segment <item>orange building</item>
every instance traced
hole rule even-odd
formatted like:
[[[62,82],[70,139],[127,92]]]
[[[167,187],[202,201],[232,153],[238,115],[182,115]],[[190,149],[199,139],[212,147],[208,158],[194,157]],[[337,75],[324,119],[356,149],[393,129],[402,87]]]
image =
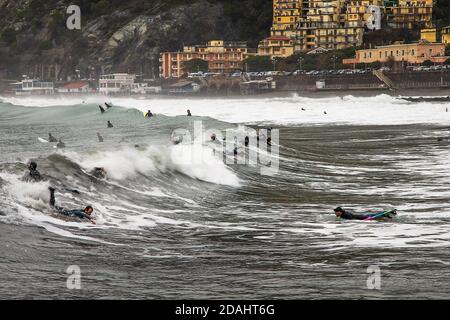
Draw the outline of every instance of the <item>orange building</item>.
[[[160,54],[160,77],[167,78],[176,78],[180,77],[186,73],[183,66],[184,62],[195,59],[200,59],[208,62],[208,70],[211,72],[224,73],[228,73],[236,70],[241,69],[243,60],[247,58],[250,54],[246,42],[228,42],[221,40],[214,40],[209,42],[205,45],[185,46],[182,52],[164,52]]]

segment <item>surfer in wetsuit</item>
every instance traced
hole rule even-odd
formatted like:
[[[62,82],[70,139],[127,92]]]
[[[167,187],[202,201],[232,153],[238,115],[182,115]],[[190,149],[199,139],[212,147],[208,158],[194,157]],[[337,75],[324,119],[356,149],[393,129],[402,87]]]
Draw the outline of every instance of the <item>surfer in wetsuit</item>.
[[[192,116],[192,115],[189,109],[187,111],[187,116]]]
[[[102,114],[105,113],[105,109],[100,105],[99,106],[100,111]]]
[[[98,141],[101,142],[105,141],[104,140],[102,136],[101,137],[100,133],[97,132]]]
[[[146,117],[150,118],[151,117],[153,116],[152,112],[149,110],[148,110],[145,116]]]
[[[65,148],[65,144],[63,143],[61,139],[60,139],[56,146],[58,148]]]
[[[112,105],[109,104],[105,102],[105,104],[107,108],[107,109],[112,108]]]
[[[335,215],[343,219],[352,220],[365,220],[374,217],[378,216],[380,218],[384,217],[391,218],[390,214],[396,214],[396,210],[392,210],[384,214],[384,212],[380,213],[376,213],[363,215],[355,214],[346,211],[340,207],[338,207],[334,209],[334,211]]]
[[[55,198],[54,191],[55,193],[55,188],[49,187],[50,195],[50,206],[51,206],[59,213],[69,217],[77,217],[83,220],[89,220],[91,223],[96,224],[96,222],[91,216],[94,210],[91,206],[86,206],[84,210],[81,209],[69,210],[63,208],[58,206],[55,206]]]
[[[23,181],[32,182],[39,182],[43,179],[42,178],[40,174],[38,170],[37,172],[37,166],[36,162],[32,161],[30,161],[28,165],[29,173],[26,173],[22,179]]]
[[[107,172],[103,167],[95,167],[91,173],[91,174],[100,179],[106,178]]]
[[[113,128],[114,127],[112,123],[108,120],[107,125],[108,128]]]
[[[49,142],[58,142],[58,141],[54,136],[53,137],[51,133],[49,133],[49,139],[48,137]]]
[[[336,216],[343,219],[354,220],[363,220],[368,218],[370,216],[363,215],[359,215],[351,213],[347,211],[346,211],[340,207],[338,207],[334,209],[334,212]]]

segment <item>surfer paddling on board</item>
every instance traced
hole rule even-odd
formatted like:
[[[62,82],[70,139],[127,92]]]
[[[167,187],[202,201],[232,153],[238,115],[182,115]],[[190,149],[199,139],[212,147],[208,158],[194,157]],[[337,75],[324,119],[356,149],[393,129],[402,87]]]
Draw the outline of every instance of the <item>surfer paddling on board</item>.
[[[58,142],[58,141],[50,132],[49,135],[48,141],[51,142]]]
[[[50,200],[49,205],[53,208],[59,213],[69,217],[75,217],[79,218],[83,220],[89,220],[91,223],[96,224],[96,221],[93,219],[92,214],[94,210],[91,206],[86,206],[85,209],[79,209],[69,210],[62,208],[64,207],[55,206],[55,188],[51,187],[49,187],[50,195]]]
[[[334,209],[334,211],[335,215],[340,218],[350,220],[372,220],[376,219],[385,218],[386,217],[391,219],[393,217],[390,215],[395,215],[396,213],[396,209],[383,212],[368,214],[360,215],[362,214],[354,214],[349,212],[345,210],[340,207],[338,207]]]

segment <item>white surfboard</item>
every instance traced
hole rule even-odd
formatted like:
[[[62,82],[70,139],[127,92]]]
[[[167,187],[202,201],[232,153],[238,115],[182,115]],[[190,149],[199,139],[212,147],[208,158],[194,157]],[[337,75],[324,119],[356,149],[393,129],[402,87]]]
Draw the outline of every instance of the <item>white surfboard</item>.
[[[40,137],[38,137],[38,140],[42,143],[48,143],[50,142]]]

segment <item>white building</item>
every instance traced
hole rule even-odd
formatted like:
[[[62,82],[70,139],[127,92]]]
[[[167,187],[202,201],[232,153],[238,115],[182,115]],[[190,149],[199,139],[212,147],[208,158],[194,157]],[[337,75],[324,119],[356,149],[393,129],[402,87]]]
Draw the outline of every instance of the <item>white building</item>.
[[[118,73],[105,75],[100,76],[99,85],[99,92],[106,95],[111,94],[123,93],[127,92],[131,92],[131,90],[135,81],[135,75],[124,73]]]
[[[367,7],[367,13],[369,13],[368,17],[365,23],[368,29],[371,30],[381,30],[382,12],[380,6],[370,5],[368,6]]]
[[[34,94],[39,95],[44,95],[53,94],[54,92],[54,83],[52,82],[46,82],[34,79],[25,79],[20,82],[14,84],[17,85],[16,94],[17,95],[30,95]]]

